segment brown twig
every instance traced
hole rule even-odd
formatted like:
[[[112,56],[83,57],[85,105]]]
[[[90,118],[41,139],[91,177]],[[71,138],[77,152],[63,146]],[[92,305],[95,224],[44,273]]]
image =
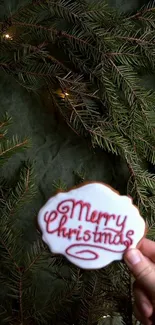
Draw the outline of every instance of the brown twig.
[[[60,30],[60,32],[53,28],[49,28],[44,26],[30,23],[14,22],[12,22],[12,25],[17,26],[34,28],[43,29],[43,30],[51,32],[52,31],[54,32],[56,36],[62,36],[72,39],[74,39],[88,45],[92,45],[86,41],[75,36],[69,34],[65,32],[61,32]]]
[[[34,264],[40,257],[42,253],[42,252],[37,256],[36,256],[34,260],[30,263],[28,267],[25,269],[24,274],[30,270],[30,269]]]
[[[106,53],[105,54],[105,55],[114,56],[121,55],[125,55],[133,57],[131,56],[135,57],[138,57],[139,59],[139,54],[130,53],[124,52],[108,52]]]
[[[124,19],[126,20],[135,19],[140,17],[144,14],[148,12],[154,11],[155,9],[155,8],[148,8],[150,9],[147,8],[142,11],[138,12],[135,14]]]
[[[22,142],[17,144],[14,146],[5,150],[6,151],[2,151],[0,154],[0,156],[2,156],[8,152],[15,149],[16,148],[22,147],[23,146],[27,144],[28,144],[28,140],[26,140]]]
[[[44,57],[45,57],[59,65],[65,70],[68,72],[71,70],[69,69],[61,62],[50,54],[45,52],[43,52]],[[41,50],[42,48],[47,46],[50,43],[48,42],[44,42],[40,44],[37,46],[32,45],[34,46],[32,46],[28,44],[27,43],[26,46],[31,46],[35,53],[39,53],[42,54],[42,50]],[[24,46],[25,48],[25,44],[22,44],[23,48]]]
[[[115,35],[116,38],[119,39],[123,39],[131,42],[135,42],[143,44],[147,44],[151,45],[153,44],[148,41],[143,40],[140,38],[129,37],[123,36],[119,36]],[[154,41],[153,43],[155,43]]]
[[[46,73],[42,73],[34,72],[23,70],[22,69],[17,72],[24,73],[27,75],[37,76],[40,77],[38,76],[43,77],[51,77],[51,74],[47,73],[46,75]],[[16,74],[16,71],[15,72]]]
[[[154,20],[152,20],[148,18],[140,17],[139,20],[148,21],[151,23],[152,21],[154,24]]]
[[[0,66],[3,66],[7,68],[8,66],[9,65],[5,63],[1,63],[0,61]]]
[[[2,128],[8,124],[8,121],[7,121],[0,123],[0,128]]]

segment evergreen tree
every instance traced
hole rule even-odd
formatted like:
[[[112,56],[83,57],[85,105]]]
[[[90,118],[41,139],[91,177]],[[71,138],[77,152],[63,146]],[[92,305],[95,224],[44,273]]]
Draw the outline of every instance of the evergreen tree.
[[[154,239],[155,205],[155,177],[154,173],[155,157],[155,116],[154,112],[155,94],[152,90],[148,90],[143,86],[141,76],[146,72],[154,73],[155,12],[154,3],[150,3],[147,7],[130,16],[123,15],[110,8],[102,1],[93,1],[89,3],[85,0],[74,1],[68,0],[53,0],[41,1],[30,1],[25,5],[18,8],[15,12],[8,12],[0,23],[0,66],[3,71],[14,78],[29,91],[44,91],[45,95],[50,95],[51,104],[58,110],[69,125],[79,135],[86,136],[93,146],[97,146],[123,158],[127,165],[130,173],[126,193],[132,196],[142,215],[147,218],[149,234]],[[105,269],[97,271],[86,271],[80,270],[61,257],[51,254],[42,242],[38,233],[32,245],[28,245],[24,239],[27,231],[21,219],[21,211],[34,195],[33,178],[30,165],[25,165],[22,170],[17,183],[6,184],[3,180],[1,188],[0,243],[1,304],[0,317],[2,324],[76,324],[80,325],[97,323],[102,316],[122,315],[122,321],[126,324],[132,324],[131,289],[132,280],[124,265],[115,263]],[[20,144],[15,138],[12,143],[6,140],[3,130],[0,139],[2,143],[0,158],[2,163],[12,154],[24,146],[24,142]],[[1,124],[3,128],[8,122],[8,117]]]

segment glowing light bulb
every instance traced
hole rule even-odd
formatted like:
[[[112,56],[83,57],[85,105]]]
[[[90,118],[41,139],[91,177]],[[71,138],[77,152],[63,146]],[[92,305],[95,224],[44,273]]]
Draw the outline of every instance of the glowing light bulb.
[[[65,96],[69,96],[69,93],[65,92]]]
[[[12,36],[11,36],[8,34],[4,34],[3,37],[9,40],[13,40]]]

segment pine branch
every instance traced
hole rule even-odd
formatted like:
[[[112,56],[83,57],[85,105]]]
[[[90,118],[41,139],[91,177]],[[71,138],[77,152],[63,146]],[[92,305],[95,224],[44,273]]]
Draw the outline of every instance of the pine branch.
[[[133,198],[135,204],[139,206],[142,215],[147,216],[147,222],[152,231],[151,235],[154,236],[155,177],[147,169],[147,161],[155,164],[155,137],[154,133],[155,123],[154,115],[155,93],[142,87],[141,78],[139,72],[154,72],[155,64],[154,45],[155,41],[154,4],[141,10],[131,17],[126,17],[109,8],[103,1],[92,1],[50,0],[47,2],[43,1],[31,2],[4,19],[0,27],[2,37],[0,55],[0,66],[4,73],[11,75],[23,86],[34,91],[48,89],[52,105],[60,111],[66,122],[77,135],[88,137],[94,147],[99,147],[109,152],[120,156],[127,165],[130,173],[127,191]],[[99,272],[87,275],[71,265],[64,259],[48,252],[41,244],[40,239],[28,247],[23,242],[22,249],[19,244],[22,233],[19,223],[20,210],[33,196],[34,189],[27,172],[28,168],[17,184],[12,190],[5,188],[0,202],[2,207],[2,225],[0,232],[7,248],[11,256],[1,243],[0,247],[2,251],[2,262],[7,270],[12,265],[12,273],[9,277],[12,299],[16,299],[18,312],[18,322],[23,322],[27,319],[37,324],[46,323],[62,323],[67,324],[79,322],[90,324],[95,323],[104,313],[115,312],[123,315],[122,323],[129,324],[129,314],[132,314],[131,308],[127,312],[127,307],[131,302],[131,296],[126,290],[129,286],[129,277],[127,272],[124,268],[120,269],[114,265]],[[16,148],[12,143],[3,149],[4,155],[13,152]],[[16,222],[19,226],[19,237],[15,239],[12,233]],[[74,301],[76,306],[76,313],[80,309],[80,317],[73,317]],[[11,255],[17,264],[21,267],[19,273],[13,262]],[[4,37],[7,32],[13,39],[9,41]],[[48,291],[43,280],[48,278]],[[60,188],[64,185],[57,181],[56,187]],[[41,305],[38,296],[43,297]],[[62,292],[57,292],[59,286]],[[66,275],[63,268],[67,269]],[[59,283],[58,288],[55,283]]]
[[[12,120],[10,116],[8,116],[7,112],[4,116],[2,121],[0,121],[0,129],[2,129],[2,132],[5,127],[5,136],[6,134],[6,130],[7,132],[6,127],[10,125]]]
[[[19,26],[21,27],[39,30],[39,29],[50,33],[50,41],[51,41],[56,37],[63,37],[68,39],[69,40],[73,40],[78,42],[84,45],[87,45],[95,49],[88,41],[76,36],[63,31],[61,32],[58,31],[52,27],[48,27],[50,28],[41,25],[29,23],[13,22],[12,21],[12,26],[18,27]],[[52,32],[53,34],[53,35],[51,34]]]
[[[34,180],[33,169],[31,165],[27,164],[21,169],[19,177],[19,180],[16,186],[11,190],[7,199],[7,203],[2,212],[3,219],[4,218],[10,220],[10,217],[12,221],[12,216],[16,214],[21,208],[24,205],[28,202],[30,202],[35,195],[36,194],[36,190],[34,184]]]
[[[83,285],[84,285],[83,289],[83,293],[81,299],[80,309],[79,314],[79,324],[92,324],[91,314],[90,309],[91,311],[91,301],[93,297],[95,290],[96,290],[97,276],[95,273],[96,272],[89,272],[89,274],[85,272],[83,276]]]
[[[11,251],[7,246],[4,240],[2,240],[4,239],[0,237],[0,242],[1,244],[4,248],[8,254],[14,265],[17,270],[19,271],[19,267],[14,259],[14,258]]]
[[[81,17],[80,17],[83,12],[83,11],[85,8],[84,3],[79,5],[77,1],[73,1],[75,2],[60,0],[56,1],[52,1],[50,0],[49,5],[50,3],[50,9],[60,16],[61,17],[67,20],[69,20],[69,22],[76,22],[76,21],[81,23]]]
[[[131,37],[123,36],[117,36],[115,37],[121,40],[124,40],[130,42],[136,42],[138,44],[147,45],[151,45],[150,41],[147,41],[140,38]]]
[[[38,240],[34,242],[31,246],[29,250],[28,249],[25,255],[25,269],[23,269],[23,273],[24,275],[32,269],[38,262],[38,260],[45,261],[49,258],[49,254],[45,252],[45,247],[41,239],[39,237]],[[50,254],[50,259],[54,258],[56,257],[51,255],[53,254]]]
[[[0,224],[0,234],[1,268],[2,275],[4,288],[7,288],[7,301],[11,302],[12,300],[16,300],[16,304],[17,308],[19,303],[20,322],[23,323],[24,318],[23,305],[23,273],[21,265],[19,256],[23,253],[21,234],[22,228],[20,231],[16,228],[17,212],[18,208],[23,208],[23,205],[32,198],[32,194],[34,197],[34,186],[32,182],[32,169],[30,165],[26,165],[22,170],[20,174],[19,181],[15,187],[15,188],[10,189],[6,195],[6,188],[5,186],[3,195],[3,188],[1,188],[2,198],[0,207],[1,211]],[[1,147],[1,158],[3,155],[3,159],[10,156],[19,151],[19,149],[27,145],[28,141],[19,142],[18,140],[14,139],[10,141],[6,139],[3,139]],[[15,310],[12,314],[12,309],[11,307],[12,318],[11,315],[6,318],[6,314],[2,315],[0,312],[0,317],[5,322],[7,318],[11,323],[14,319]],[[10,118],[6,115],[0,125],[4,129],[8,126],[10,122]],[[13,213],[15,217],[12,218]],[[18,315],[18,310],[16,312]]]
[[[122,86],[121,87],[128,102],[131,107],[137,104],[140,108],[141,112],[144,116],[144,121],[147,125],[147,129],[148,129],[150,133],[154,134],[154,127],[153,123],[150,122],[152,121],[148,121],[148,117],[146,111],[145,113],[145,109],[147,109],[147,96],[149,101],[149,94],[146,92],[144,92],[144,97],[141,89],[141,93],[138,88],[137,85],[138,81],[136,75],[129,67],[121,66],[118,67],[111,59],[110,61],[112,65],[112,66],[117,72],[118,73],[114,74],[115,81],[118,85],[118,87]],[[140,115],[140,110],[137,115],[138,116],[135,115],[136,111],[136,109],[135,109],[131,111],[132,121],[135,122],[135,118],[139,117],[138,114]],[[134,115],[134,119],[133,117],[132,115]]]
[[[154,1],[150,1],[147,6],[148,7],[145,7],[139,11],[135,14],[126,18],[125,20],[136,19],[141,19],[143,15],[145,15],[147,13],[151,12],[155,12],[154,3]]]
[[[6,142],[2,142],[0,145],[0,161],[1,167],[14,153],[21,152],[19,151],[23,150],[28,147],[29,143],[30,142],[26,139],[21,142],[16,138],[18,137],[15,137],[11,140],[7,140]]]
[[[56,190],[57,191],[63,191],[67,190],[67,187],[65,183],[60,179],[58,181],[54,181],[52,184],[52,185]]]

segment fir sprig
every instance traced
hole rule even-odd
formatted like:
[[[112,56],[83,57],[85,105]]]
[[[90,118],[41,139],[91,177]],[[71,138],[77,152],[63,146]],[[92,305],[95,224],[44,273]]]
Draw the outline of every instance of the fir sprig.
[[[11,117],[9,117],[7,113],[6,113],[3,118],[0,122],[0,163],[1,166],[14,154],[21,151],[25,149],[30,145],[30,141],[27,139],[22,140],[20,141],[17,136],[13,136],[11,140],[6,138],[7,132],[7,128],[10,124],[12,120],[11,121]]]
[[[155,208],[155,185],[154,174],[148,170],[149,163],[155,166],[155,137],[154,133],[155,123],[154,115],[155,99],[155,93],[146,89],[142,85],[141,74],[146,71],[154,72],[155,62],[155,53],[154,49],[155,41],[155,11],[154,2],[131,16],[120,14],[110,8],[102,1],[85,1],[57,0],[41,1],[31,1],[6,17],[0,24],[1,43],[0,52],[0,68],[27,89],[37,91],[45,87],[49,92],[53,104],[76,134],[88,137],[93,146],[98,146],[111,153],[121,156],[126,163],[130,173],[126,193],[131,195],[138,206],[143,216],[147,218],[148,229],[150,229],[151,238],[154,238]],[[22,255],[25,259],[25,263],[21,257],[22,252],[19,242],[22,237],[21,227],[17,230],[18,245],[9,226],[14,221],[10,219],[7,225],[7,217],[20,210],[25,201],[31,198],[30,192],[34,190],[33,186],[28,187],[27,176],[28,169],[25,169],[24,175],[15,187],[8,194],[9,199],[4,209],[5,193],[1,200],[3,208],[2,213],[6,222],[0,230],[5,228],[2,234],[3,242],[1,242],[2,258],[5,262],[5,269],[2,277],[6,290],[12,299],[8,308],[11,316],[14,310],[13,320],[23,324],[27,318],[29,323],[46,324],[52,318],[54,324],[61,322],[67,324],[76,322],[70,319],[69,309],[72,307],[76,314],[77,309],[80,311],[75,319],[81,322],[91,324],[96,322],[103,312],[103,301],[106,312],[111,308],[110,301],[115,311],[125,315],[123,322],[131,325],[131,309],[128,310],[128,294],[124,297],[115,284],[114,271],[111,267],[98,273],[98,282],[94,273],[90,274],[88,278],[76,268],[68,266],[67,262],[50,254],[38,241]],[[13,138],[13,142],[3,142],[1,148],[1,162],[4,163],[11,155],[28,144]],[[127,285],[130,290],[130,278],[123,267],[123,294]],[[54,276],[59,273],[62,266],[67,268],[67,278]],[[44,293],[45,284],[43,279],[48,279],[48,295]],[[63,290],[56,296],[56,281]],[[5,136],[2,130],[0,140]],[[67,311],[61,315],[62,308]],[[122,274],[120,268],[117,275]],[[76,298],[81,298],[80,304]],[[43,297],[41,304],[39,299]],[[39,280],[40,288],[37,284]]]
[[[27,320],[30,324],[34,322],[37,324],[48,324],[52,317],[55,323],[60,312],[60,318],[64,321],[65,314],[61,314],[61,309],[67,310],[69,304],[69,310],[73,304],[73,300],[76,302],[79,298],[82,284],[81,279],[80,270],[71,265],[64,259],[60,256],[51,253],[43,243],[38,231],[34,229],[34,233],[35,237],[32,243],[28,242],[27,233],[31,228],[33,229],[35,221],[35,214],[30,218],[27,227],[27,220],[25,220],[25,211],[29,209],[31,200],[35,198],[36,190],[33,166],[29,162],[23,164],[18,175],[18,180],[8,181],[1,179],[0,188],[0,322],[3,324],[26,324]],[[6,133],[7,129],[11,119],[6,115],[0,124],[4,137],[0,139],[3,144],[3,148],[7,148],[8,140]],[[10,158],[15,155],[17,151],[13,150],[14,142],[10,142],[9,148],[10,152],[9,156],[5,156],[5,163]],[[24,149],[24,144],[20,147],[20,151]]]
[[[3,210],[2,218],[12,218],[14,214],[15,216],[21,208],[26,202],[30,202],[31,200],[34,196],[36,192],[36,189],[34,185],[33,169],[31,165],[27,164],[28,165],[23,166],[20,172],[19,176],[19,180],[16,185],[16,186],[12,188],[12,189],[7,197],[7,201]]]
[[[1,166],[5,163],[6,159],[8,159],[13,155],[11,154],[16,153],[22,149],[22,150],[28,147],[29,143],[29,141],[30,140],[26,139],[22,141],[19,141],[17,137],[13,137],[12,140],[8,140],[0,144],[0,162]]]
[[[125,159],[131,173],[128,189],[139,206],[143,211],[143,206],[150,206],[146,192],[152,190],[152,176],[148,176],[145,182],[145,192],[140,179],[145,179],[146,167],[146,161],[150,161],[154,166],[155,162],[154,150],[155,144],[154,128],[155,124],[154,117],[155,93],[143,88],[139,73],[146,69],[153,72],[155,61],[154,45],[155,41],[155,32],[153,22],[155,12],[153,3],[130,17],[126,17],[109,8],[103,1],[87,3],[86,1],[68,1],[64,0],[54,1],[50,0],[46,2],[32,2],[20,8],[1,23],[1,36],[0,65],[5,72],[10,74],[23,86],[30,90],[37,91],[45,85],[49,92],[52,102],[61,113],[69,126],[79,135],[89,136],[93,146],[98,146],[115,154],[120,155]],[[11,34],[11,42],[5,38],[5,33]],[[9,153],[9,142],[8,149],[2,148],[2,152]],[[15,140],[15,148],[19,147]]]

